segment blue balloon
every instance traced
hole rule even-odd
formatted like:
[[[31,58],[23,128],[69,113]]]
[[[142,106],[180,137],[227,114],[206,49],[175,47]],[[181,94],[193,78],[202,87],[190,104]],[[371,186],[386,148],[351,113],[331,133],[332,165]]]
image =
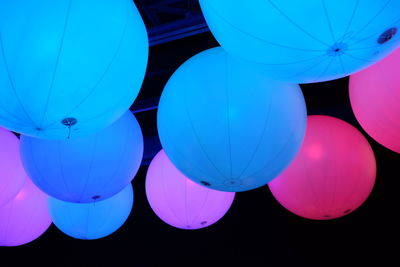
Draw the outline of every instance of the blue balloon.
[[[366,67],[381,59],[393,51],[400,43],[400,22],[399,17],[400,1],[364,0],[301,0],[199,0],[200,4],[207,23],[217,40],[228,53],[250,61],[259,63],[267,75],[276,79],[299,83],[306,83],[332,80],[349,75]]]
[[[296,84],[288,84],[270,80],[258,71],[257,67],[229,57],[222,48],[213,48],[205,51],[191,58],[178,69],[169,80],[162,94],[158,111],[158,129],[161,142],[168,157],[180,171],[193,181],[217,190],[228,191],[241,191],[253,189],[266,184],[280,173],[292,160],[300,148],[304,135],[306,123],[306,107],[300,87]]]
[[[75,139],[57,140],[42,139],[25,136],[21,136],[20,151],[23,165],[36,186],[49,195],[64,201],[82,203],[98,201],[111,197],[120,191],[130,183],[139,169],[143,153],[143,139],[139,124],[131,112],[127,112],[122,117],[110,126],[94,135]]]
[[[145,27],[141,17],[132,0],[59,0],[55,1],[45,0],[13,0],[0,2],[0,125],[16,132],[41,138],[62,139],[90,135],[114,122],[129,108],[138,94],[143,80],[147,64],[148,52],[148,39]]]
[[[61,201],[53,198],[49,198],[49,210],[53,222],[60,231],[74,238],[90,240],[102,238],[111,234],[122,226],[129,216],[133,205],[134,197],[132,186],[129,185],[116,195],[108,199],[99,202],[91,203],[73,203]]]

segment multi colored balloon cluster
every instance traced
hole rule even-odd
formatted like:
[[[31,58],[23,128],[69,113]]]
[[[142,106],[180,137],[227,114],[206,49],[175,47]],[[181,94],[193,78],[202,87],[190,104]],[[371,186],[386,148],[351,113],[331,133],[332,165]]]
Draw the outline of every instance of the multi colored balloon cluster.
[[[20,144],[17,136],[0,127],[0,246],[15,246],[25,244],[39,237],[53,222],[65,234],[82,239],[94,239],[106,236],[118,229],[129,216],[133,203],[133,191],[130,183],[139,169],[143,153],[143,138],[139,124],[129,109],[139,92],[146,70],[149,44],[145,26],[135,4],[129,0],[36,1],[0,1],[0,125],[20,134]]]
[[[399,2],[370,0],[364,1],[351,0],[304,1],[282,1],[200,0],[200,5],[208,25],[221,47],[207,50],[189,59],[172,75],[161,96],[158,112],[158,130],[160,139],[166,154],[174,165],[189,179],[203,186],[221,191],[236,192],[250,190],[268,184],[273,194],[281,204],[294,213],[307,218],[323,220],[337,218],[352,212],[364,202],[372,190],[376,175],[376,166],[374,154],[367,140],[353,127],[338,119],[326,116],[306,116],[306,107],[298,84],[333,80],[353,74],[350,80],[350,97],[355,114],[366,131],[379,142],[395,151],[400,152],[400,115],[396,100],[399,96],[399,79],[396,71],[400,65],[400,50],[391,54],[400,44],[398,33],[400,22],[398,14]]]
[[[236,192],[255,189],[268,184],[273,195],[288,210],[305,218],[321,220],[338,218],[355,210],[365,201],[372,190],[376,175],[375,157],[370,145],[362,134],[346,122],[327,116],[307,116],[306,105],[299,84],[331,80],[350,75],[350,99],[355,114],[361,125],[373,139],[400,154],[400,110],[396,102],[400,97],[400,80],[397,70],[400,65],[400,50],[393,52],[400,45],[398,12],[400,1],[358,0],[295,1],[289,0],[200,0],[200,5],[210,29],[221,45],[195,55],[177,69],[166,85],[160,100],[157,120],[159,136],[163,147],[150,164],[146,179],[146,194],[151,207],[160,219],[174,227],[184,229],[198,229],[214,224],[229,210]],[[0,246],[16,246],[30,242],[45,232],[52,222],[64,233],[77,239],[98,239],[113,233],[126,221],[131,211],[134,199],[131,183],[140,166],[143,153],[143,136],[139,125],[129,108],[137,96],[144,78],[148,55],[148,38],[142,18],[131,0],[78,1],[15,0],[0,2],[0,126],[0,166]],[[20,141],[8,129],[21,134]]]

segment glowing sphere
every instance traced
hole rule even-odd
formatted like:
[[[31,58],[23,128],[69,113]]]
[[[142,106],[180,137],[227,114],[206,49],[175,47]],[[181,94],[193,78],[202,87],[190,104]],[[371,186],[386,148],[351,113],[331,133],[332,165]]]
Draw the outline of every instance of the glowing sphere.
[[[19,246],[30,242],[36,239],[44,233],[52,223],[48,209],[48,196],[42,192],[27,178],[20,192],[9,202],[0,208],[0,246]]]
[[[44,0],[14,0],[12,1],[1,1],[0,6],[0,125],[17,132],[37,137],[61,139],[92,134],[110,124],[122,115],[130,106],[139,92],[147,64],[148,50],[148,41],[145,26],[137,9],[131,0],[81,0],[77,1],[63,0],[54,1]]]
[[[49,210],[54,223],[58,229],[67,235],[79,239],[97,239],[102,238],[111,234],[121,227],[128,218],[132,208],[134,196],[132,186],[129,185],[117,194],[110,198],[99,202],[91,203],[73,203],[61,201],[54,198],[49,198]]]
[[[12,133],[0,127],[0,207],[7,203],[9,201],[13,199],[21,189],[23,187],[26,175],[20,160],[19,149],[19,141],[17,137]]]
[[[309,116],[307,124],[305,139],[300,152],[286,170],[269,184],[269,188],[276,199],[288,210],[302,217],[318,220],[325,220],[337,218],[346,215],[358,208],[367,198],[372,190],[376,175],[376,164],[374,154],[368,142],[361,133],[348,123],[332,117],[324,116]]]
[[[230,207],[234,199],[235,193],[216,191],[197,184],[185,177],[170,161],[162,149],[152,161],[149,167],[146,178],[146,194],[151,207],[160,219],[172,226],[183,229],[197,229],[206,227],[216,222],[223,217]]]
[[[350,97],[352,108],[357,119],[363,128],[371,137],[384,146],[400,154],[400,107],[398,103],[400,98],[400,77],[399,73],[400,59],[400,48],[392,54],[383,60],[372,66],[360,72],[355,74],[350,77]]]
[[[282,80],[300,83],[306,83],[330,80],[346,76],[374,63],[390,53],[399,45],[399,36],[400,22],[399,17],[400,1],[364,0],[332,0],[316,1],[308,0],[304,1],[282,0],[200,0],[201,7],[209,27],[216,38],[224,49],[231,54],[260,64],[268,76]]]
[[[116,194],[128,185],[134,177],[140,166],[143,153],[143,139],[139,124],[131,112],[128,112],[110,126],[93,135],[74,139],[58,140],[40,139],[21,135],[21,157],[26,170],[34,183],[43,191],[49,195],[64,201],[84,203],[103,200]]]
[[[306,110],[303,96],[298,85],[282,83],[270,80],[247,65],[232,59],[219,47],[205,51],[195,56],[182,65],[169,80],[162,94],[158,111],[158,129],[161,142],[168,157],[177,168],[189,178],[196,182],[214,189],[224,191],[244,191],[263,186],[280,173],[292,160],[300,147],[304,135],[306,120]]]

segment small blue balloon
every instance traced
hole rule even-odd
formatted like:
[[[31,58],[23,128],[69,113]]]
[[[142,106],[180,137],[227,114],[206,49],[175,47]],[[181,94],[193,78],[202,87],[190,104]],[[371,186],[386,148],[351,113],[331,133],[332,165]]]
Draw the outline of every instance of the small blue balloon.
[[[258,71],[257,66],[243,63],[228,56],[221,47],[205,51],[191,58],[176,71],[168,82],[162,94],[158,111],[158,129],[161,142],[167,155],[174,165],[189,178],[196,182],[217,190],[228,191],[243,191],[253,189],[266,184],[280,173],[292,160],[300,148],[304,135],[306,123],[306,107],[300,87],[296,84],[288,84],[270,80]]]
[[[1,0],[0,5],[0,125],[13,131],[41,138],[60,139],[73,138],[92,134],[114,122],[129,108],[137,96],[144,78],[148,55],[148,39],[146,29],[142,19],[132,0],[59,0],[55,1],[45,0]]]
[[[129,216],[133,205],[134,197],[132,186],[129,185],[113,197],[99,202],[91,203],[73,203],[61,201],[53,198],[49,198],[49,210],[53,222],[60,231],[74,238],[90,240],[102,238],[111,234],[122,226]]]
[[[143,138],[139,124],[131,112],[127,112],[122,117],[110,126],[93,135],[81,138],[61,140],[40,139],[27,136],[21,136],[20,150],[22,162],[27,172],[36,186],[49,195],[64,201],[82,203],[98,201],[111,197],[120,191],[130,183],[139,169],[143,153]]]

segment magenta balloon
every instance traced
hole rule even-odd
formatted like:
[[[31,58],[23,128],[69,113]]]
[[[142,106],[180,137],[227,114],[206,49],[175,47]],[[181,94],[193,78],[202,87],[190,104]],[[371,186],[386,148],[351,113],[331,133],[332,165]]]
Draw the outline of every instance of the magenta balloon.
[[[23,187],[19,193],[8,203],[4,206],[0,208],[0,246],[19,246],[31,242],[43,234],[48,228],[52,222],[49,214],[47,200],[48,202],[48,197],[43,193],[27,178]]]
[[[0,127],[0,207],[4,205],[15,197],[15,196],[21,189],[24,184],[25,179],[26,175],[21,162],[19,152],[19,139],[11,132]]]
[[[172,226],[183,229],[197,229],[206,227],[216,222],[223,217],[230,207],[234,199],[235,193],[218,191],[204,187],[193,182],[184,176],[170,161],[162,149],[152,161],[147,172],[146,183],[146,190],[147,198],[153,210],[161,220]]]
[[[299,153],[289,167],[275,179],[269,183],[269,188],[276,199],[288,210],[300,216],[311,219],[320,220],[334,219],[345,215],[357,209],[367,198],[372,190],[376,175],[376,164],[373,151],[365,137],[351,125],[341,120],[327,116],[309,116],[305,139],[301,149]]]
[[[389,56],[372,66],[360,72],[355,74],[350,77],[350,97],[352,108],[357,119],[363,128],[371,137],[384,146],[400,154],[400,107],[399,103],[400,97],[400,77],[399,73],[400,61],[400,48]]]

